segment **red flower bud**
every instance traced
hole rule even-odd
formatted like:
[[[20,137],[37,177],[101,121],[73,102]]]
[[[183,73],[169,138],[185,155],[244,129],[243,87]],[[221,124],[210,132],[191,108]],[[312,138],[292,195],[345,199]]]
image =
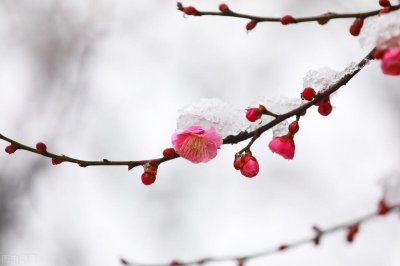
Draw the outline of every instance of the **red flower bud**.
[[[308,101],[314,100],[312,99],[314,98],[316,93],[314,89],[310,87],[306,87],[308,88],[305,88],[301,94],[301,98]]]
[[[378,215],[384,215],[388,213],[389,213],[390,209],[384,199],[383,199],[379,201],[377,212]]]
[[[390,13],[391,9],[391,7],[385,7],[383,8],[379,11],[379,15],[381,15],[385,14]]]
[[[391,7],[391,4],[389,0],[379,0],[379,5],[383,7]]]
[[[377,49],[374,51],[373,58],[377,60],[378,60],[382,59],[386,51],[387,50],[383,50]]]
[[[9,145],[5,148],[5,152],[9,153],[7,154],[12,154],[18,149],[16,145],[15,144],[11,144]]]
[[[318,19],[317,23],[318,21],[318,24],[323,25],[327,24],[329,21],[329,19],[324,19],[320,18],[322,19]]]
[[[184,6],[183,11],[186,15],[197,15],[198,13],[198,12],[196,8],[192,6],[187,6],[189,7],[185,7]]]
[[[359,231],[359,224],[354,224],[350,226],[349,226],[347,230],[346,240],[351,243],[352,242],[353,242],[356,235]]]
[[[229,7],[225,4],[224,3],[219,5],[219,10],[222,12],[220,13],[227,14],[231,11],[230,10]]]
[[[254,122],[261,118],[262,114],[262,112],[257,108],[248,108],[246,112],[246,117],[250,122]]]
[[[330,100],[328,96],[317,103],[318,107],[318,112],[323,116],[327,116],[331,113],[332,109],[332,105],[330,104]]]
[[[173,148],[166,148],[168,149],[164,149],[163,154],[164,157],[167,158],[171,158],[175,156],[176,154],[175,149]]]
[[[299,130],[299,128],[298,121],[293,121],[289,126],[288,128],[289,132],[293,135],[297,133]]]
[[[179,266],[180,265],[179,261],[175,260],[171,261],[171,262],[169,266]]]
[[[52,165],[57,165],[62,163],[63,161],[57,158],[52,158]]]
[[[246,28],[247,31],[251,31],[252,30],[256,27],[257,23],[257,21],[253,19],[252,21],[251,19],[251,21],[247,23]]]
[[[257,175],[259,171],[259,165],[256,159],[256,158],[249,154],[246,154],[243,159],[244,161],[244,163],[241,169],[240,170],[242,175],[243,175],[246,177],[251,178]]]
[[[279,252],[280,251],[283,251],[287,249],[289,247],[286,245],[282,245],[278,247]]]
[[[242,169],[242,168],[244,164],[244,160],[242,155],[235,155],[234,164],[233,164],[235,169],[238,170]]]
[[[289,15],[286,15],[280,18],[280,22],[284,25],[286,25],[291,24],[296,22],[295,18]]]
[[[357,36],[359,35],[364,22],[365,21],[361,18],[356,18],[358,19],[355,19],[349,30],[350,32],[353,36]]]
[[[156,175],[155,174],[151,174],[146,172],[144,172],[141,177],[142,183],[147,186],[148,185],[150,185],[154,183],[156,179]]]
[[[40,142],[39,141],[36,145],[36,147],[37,151],[43,154],[45,154],[47,151],[47,147],[44,143]]]

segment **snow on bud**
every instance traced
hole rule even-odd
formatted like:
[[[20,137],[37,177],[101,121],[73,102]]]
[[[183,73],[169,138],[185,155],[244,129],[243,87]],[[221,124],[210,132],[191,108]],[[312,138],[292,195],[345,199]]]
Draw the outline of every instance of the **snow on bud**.
[[[249,31],[253,30],[256,26],[257,25],[257,21],[253,19],[254,20],[252,20],[246,24],[246,30]]]
[[[155,182],[158,168],[158,164],[156,160],[151,160],[146,164],[144,166],[145,170],[141,177],[142,183],[147,186],[152,184]]]
[[[207,162],[216,157],[218,150],[222,144],[222,137],[217,133],[213,127],[208,129],[204,129],[200,126],[196,125],[192,125],[184,130],[179,130],[174,133],[171,138],[173,147],[174,147],[177,154],[186,159],[194,163]]]
[[[5,152],[7,152],[9,154],[13,154],[18,148],[15,144],[11,144],[7,146],[6,145]]]
[[[246,177],[251,178],[257,175],[259,171],[259,165],[255,157],[254,157],[250,154],[245,154],[243,158],[243,165],[241,169],[240,170],[241,174],[245,176]]]
[[[273,138],[270,142],[269,145],[270,150],[274,153],[276,153],[282,156],[283,158],[291,160],[294,158],[295,152],[295,144],[292,135],[288,134],[283,136]]]
[[[36,147],[37,151],[43,154],[47,153],[47,146],[42,142],[38,142],[36,145]]]
[[[389,206],[397,205],[400,204],[400,172],[396,172],[390,173],[391,174],[385,176],[381,179],[379,183],[382,188],[383,192],[383,196],[382,197],[385,203]]]
[[[400,75],[400,48],[396,47],[398,48],[391,48],[386,51],[383,56],[381,64],[381,68],[383,73],[387,75]]]
[[[227,14],[230,12],[229,6],[228,8],[228,5],[227,5],[223,3],[224,4],[220,4],[219,6],[219,10],[222,12],[220,13]]]
[[[281,21],[282,25],[286,25],[291,24],[296,22],[295,18],[289,15],[286,15],[280,18],[280,23]]]

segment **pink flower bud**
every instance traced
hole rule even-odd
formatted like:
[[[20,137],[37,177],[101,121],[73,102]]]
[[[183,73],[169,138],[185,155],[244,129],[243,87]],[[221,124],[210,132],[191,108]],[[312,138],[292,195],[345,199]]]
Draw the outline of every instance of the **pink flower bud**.
[[[392,49],[387,50],[383,56],[381,64],[381,68],[384,74],[391,75],[400,75],[400,48],[390,48]]]
[[[217,133],[213,127],[206,130],[201,127],[202,126],[194,125],[183,130],[175,132],[172,136],[172,144],[175,149],[176,153],[182,157],[194,163],[207,162],[216,157],[218,150],[222,144],[222,137]]]
[[[257,108],[248,108],[246,112],[246,117],[250,122],[254,122],[261,118],[262,115],[261,111]]]
[[[294,158],[295,150],[295,144],[293,140],[293,137],[288,135],[283,135],[285,136],[276,137],[271,140],[269,144],[269,147],[272,152],[280,155],[284,158],[286,159],[290,159],[290,160]]]
[[[256,158],[249,154],[246,154],[243,159],[244,161],[244,163],[241,169],[240,170],[242,175],[243,175],[246,177],[251,178],[257,175],[259,171],[259,165],[256,159]]]

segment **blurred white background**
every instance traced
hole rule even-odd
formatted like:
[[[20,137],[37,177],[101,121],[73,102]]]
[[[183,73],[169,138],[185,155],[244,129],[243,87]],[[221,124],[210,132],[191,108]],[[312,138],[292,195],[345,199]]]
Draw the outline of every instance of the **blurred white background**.
[[[232,167],[233,155],[246,144],[223,146],[216,159],[206,164],[194,165],[184,160],[175,160],[161,165],[156,183],[148,188],[140,182],[141,168],[128,172],[125,167],[80,167],[65,163],[55,167],[49,160],[23,151],[11,155],[0,153],[0,254],[37,254],[36,265],[119,265],[119,257],[146,263],[168,262],[173,259],[188,260],[210,256],[243,255],[272,247],[312,234],[311,226],[317,224],[324,228],[374,210],[381,195],[377,182],[383,175],[399,167],[400,91],[398,78],[382,76],[378,62],[373,62],[354,78],[333,100],[334,110],[329,117],[321,117],[314,107],[301,122],[301,131],[296,137],[296,157],[290,162],[270,152],[267,146],[272,133],[265,134],[254,146],[253,152],[260,163],[260,175],[248,180]],[[302,90],[302,78],[308,70],[326,66],[340,71],[352,61],[359,61],[370,51],[360,48],[357,40],[347,32],[352,20],[332,21],[323,27],[314,22],[284,27],[278,24],[259,24],[253,32],[245,34],[246,20],[216,17],[183,17],[176,9],[174,0],[129,1],[125,0],[32,0],[26,1],[0,0],[0,107],[0,133],[33,146],[38,141],[44,141],[51,151],[85,159],[143,159],[159,157],[163,149],[170,146],[170,136],[174,132],[179,108],[202,98],[215,97],[245,109],[259,97],[287,96],[296,98]],[[346,244],[344,232],[323,238],[321,247],[307,246],[286,253],[252,261],[247,265],[375,265],[396,266],[400,264],[400,229],[398,217],[393,215],[365,224],[352,245]],[[257,0],[225,1],[232,9],[245,13],[278,16],[289,14],[296,16],[316,15],[329,11],[343,12],[366,11],[378,8],[377,1]],[[217,10],[219,1],[183,1],[185,5],[192,4],[202,10]]]

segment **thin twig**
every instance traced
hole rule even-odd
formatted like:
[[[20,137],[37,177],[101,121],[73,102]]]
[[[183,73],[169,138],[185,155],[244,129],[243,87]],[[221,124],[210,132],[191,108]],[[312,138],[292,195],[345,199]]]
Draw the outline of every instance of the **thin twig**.
[[[356,224],[360,225],[378,217],[381,217],[374,211],[355,219],[330,227],[326,229],[322,229],[318,228],[316,235],[295,241],[282,245],[278,245],[272,248],[250,254],[243,256],[210,257],[205,258],[191,261],[183,262],[179,261],[179,266],[194,265],[202,265],[206,263],[229,261],[247,261],[258,258],[264,257],[299,247],[308,244],[315,244],[316,237],[321,238],[325,236],[339,231],[348,229],[352,225]],[[145,264],[130,262],[124,259],[121,259],[121,263],[125,265],[140,266],[168,266],[172,265],[171,263]],[[400,210],[400,204],[399,204],[388,207],[387,214],[396,210]]]
[[[351,18],[361,18],[365,19],[365,18],[374,16],[379,15],[380,9],[367,12],[347,13],[342,13],[328,12],[324,14],[318,16],[298,17],[294,17],[295,21],[292,23],[297,23],[310,22],[324,20],[342,19]],[[197,13],[193,16],[216,16],[231,17],[247,19],[253,20],[257,22],[280,22],[281,17],[273,17],[257,16],[245,14],[234,12],[230,10],[226,13],[209,11],[203,11],[197,10]],[[400,9],[400,5],[394,5],[390,7],[390,11],[394,11]],[[178,4],[178,10],[183,11],[183,6]]]

